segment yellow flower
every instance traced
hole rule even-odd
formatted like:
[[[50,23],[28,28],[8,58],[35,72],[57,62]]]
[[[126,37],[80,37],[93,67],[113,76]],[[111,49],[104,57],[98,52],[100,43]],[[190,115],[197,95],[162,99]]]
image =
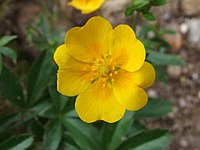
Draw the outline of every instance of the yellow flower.
[[[100,7],[103,3],[105,0],[73,0],[68,4],[76,8],[77,9],[82,10],[80,11],[84,14],[87,14],[92,12],[95,11],[100,8]]]
[[[75,108],[80,118],[84,121],[90,123],[99,120],[103,120],[110,123],[115,122],[122,118],[126,109],[133,111],[139,110],[147,104],[148,98],[147,93],[142,89],[151,86],[155,78],[155,71],[152,65],[145,61],[145,50],[143,45],[136,37],[133,30],[127,25],[120,25],[113,29],[110,23],[106,20],[100,17],[93,17],[82,27],[75,27],[71,29],[66,33],[65,44],[58,47],[54,55],[54,61],[58,64],[59,68],[57,76],[57,88],[60,93],[67,96],[77,96],[75,104]]]

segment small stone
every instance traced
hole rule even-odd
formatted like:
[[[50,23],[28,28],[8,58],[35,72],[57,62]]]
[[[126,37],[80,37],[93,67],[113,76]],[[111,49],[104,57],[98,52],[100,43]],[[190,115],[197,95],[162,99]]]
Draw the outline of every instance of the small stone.
[[[188,81],[186,77],[185,76],[181,76],[180,79],[181,85],[186,86]]]
[[[186,23],[182,23],[180,26],[180,31],[182,34],[186,34],[188,32],[189,28],[188,24]]]
[[[188,40],[193,43],[199,43],[200,39],[200,29],[199,31],[200,23],[200,18],[195,19],[197,18],[193,19],[191,19],[187,21],[188,25],[189,25],[189,29]]]
[[[199,96],[197,96],[200,101],[200,90],[199,90],[197,95]]]
[[[198,80],[199,76],[197,73],[193,73],[192,76],[193,81],[194,80]]]
[[[200,12],[200,0],[181,0],[181,8],[184,14],[188,16],[198,15]]]
[[[174,23],[171,23],[167,28],[173,31],[175,31],[175,34],[167,34],[163,35],[163,37],[173,48],[172,50],[175,52],[179,51],[183,43],[182,34],[181,35],[180,30],[178,24]]]
[[[179,104],[181,108],[185,108],[187,105],[186,101],[184,99],[180,99],[179,102]]]
[[[149,97],[156,98],[158,97],[158,92],[157,94],[156,90],[152,89],[149,89],[148,92]]]
[[[180,77],[182,70],[180,66],[168,66],[167,71],[168,75],[171,76],[171,77],[176,79]]]
[[[183,147],[187,147],[188,146],[188,142],[186,140],[182,139],[180,142],[180,145]]]

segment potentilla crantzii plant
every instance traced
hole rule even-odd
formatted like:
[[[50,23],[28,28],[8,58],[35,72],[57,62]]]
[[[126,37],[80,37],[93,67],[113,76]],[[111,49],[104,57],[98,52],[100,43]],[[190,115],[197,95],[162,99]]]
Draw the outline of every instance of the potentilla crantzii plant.
[[[106,20],[101,17],[93,17],[82,27],[75,27],[69,30],[66,34],[65,43],[58,47],[54,55],[54,61],[58,64],[59,68],[57,76],[57,88],[60,93],[67,96],[74,96],[78,95],[76,99],[75,106],[77,113],[82,120],[89,123],[99,120],[103,120],[110,123],[116,122],[124,116],[125,110],[135,111],[141,109],[147,104],[148,98],[147,94],[143,89],[151,86],[155,78],[155,71],[153,66],[149,63],[145,61],[146,53],[143,44],[137,39],[133,30],[127,25],[119,25],[113,29],[111,24]]]

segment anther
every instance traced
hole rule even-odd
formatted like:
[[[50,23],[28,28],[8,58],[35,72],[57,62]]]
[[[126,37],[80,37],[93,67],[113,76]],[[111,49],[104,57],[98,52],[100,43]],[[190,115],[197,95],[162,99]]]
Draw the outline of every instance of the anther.
[[[112,77],[113,75],[114,74],[110,73],[109,76]]]
[[[119,71],[115,71],[114,74],[116,75],[118,72]]]
[[[104,83],[103,85],[102,83],[102,88],[105,88],[106,87],[106,83]]]

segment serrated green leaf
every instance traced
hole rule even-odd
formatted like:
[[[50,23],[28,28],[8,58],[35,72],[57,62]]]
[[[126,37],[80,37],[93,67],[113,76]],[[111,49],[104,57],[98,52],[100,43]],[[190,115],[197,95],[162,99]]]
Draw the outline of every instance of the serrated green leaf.
[[[28,135],[21,135],[19,136],[14,136],[4,142],[0,144],[0,149],[3,150],[8,150],[6,149],[13,150],[25,150],[32,145],[33,141],[34,140],[32,136]]]
[[[182,60],[180,56],[173,54],[167,54],[147,49],[149,50],[146,50],[148,55],[147,60],[151,62],[156,65],[185,65],[186,63]]]
[[[164,150],[169,144],[170,138],[169,133],[165,130],[155,129],[153,130],[145,131],[132,137],[128,139],[122,144],[120,146],[117,150],[148,150]]]
[[[58,147],[61,141],[62,137],[62,130],[61,123],[57,120],[55,120],[51,122],[50,126],[45,133],[44,138],[44,149],[47,150],[57,150]]]
[[[148,20],[151,21],[155,21],[156,19],[153,14],[149,12],[145,12],[144,14],[143,12],[143,17]]]
[[[42,95],[44,90],[47,88],[48,84],[49,83],[51,78],[51,74],[53,70],[53,65],[52,61],[53,61],[51,56],[49,52],[45,51],[44,51],[34,63],[29,74],[28,79],[28,102],[29,106],[31,106],[35,104],[39,99]]]
[[[68,118],[63,118],[63,125],[65,126],[69,133],[68,133],[70,136],[79,147],[84,150],[102,150],[101,137],[101,136],[98,130],[91,124],[87,124],[76,119]]]
[[[114,131],[111,138],[110,142],[108,146],[108,150],[114,150],[119,146],[122,141],[122,139],[126,134],[127,133],[129,128],[132,124],[134,120],[133,115],[134,117],[134,113],[132,112],[126,112],[126,113],[122,120],[118,122]]]
[[[23,108],[25,107],[25,103],[24,98],[23,91],[22,87],[18,78],[15,74],[5,67],[4,66],[2,73],[0,75],[0,93],[4,98],[8,100],[12,103],[19,107]]]
[[[151,0],[151,4],[154,6],[159,6],[163,5],[167,3],[167,0]]]
[[[16,63],[17,57],[17,53],[15,51],[8,47],[1,47],[1,53],[5,55],[6,56],[10,57],[14,63]]]
[[[148,104],[142,109],[138,111],[135,113],[135,117],[138,119],[139,118],[160,117],[167,115],[168,113],[172,111],[172,104],[169,100],[157,99],[149,98]]]
[[[17,38],[17,36],[13,35],[8,35],[6,36],[2,36],[4,37],[0,38],[0,47],[4,46],[5,45],[11,41]],[[0,49],[0,51],[1,51],[1,50]]]

